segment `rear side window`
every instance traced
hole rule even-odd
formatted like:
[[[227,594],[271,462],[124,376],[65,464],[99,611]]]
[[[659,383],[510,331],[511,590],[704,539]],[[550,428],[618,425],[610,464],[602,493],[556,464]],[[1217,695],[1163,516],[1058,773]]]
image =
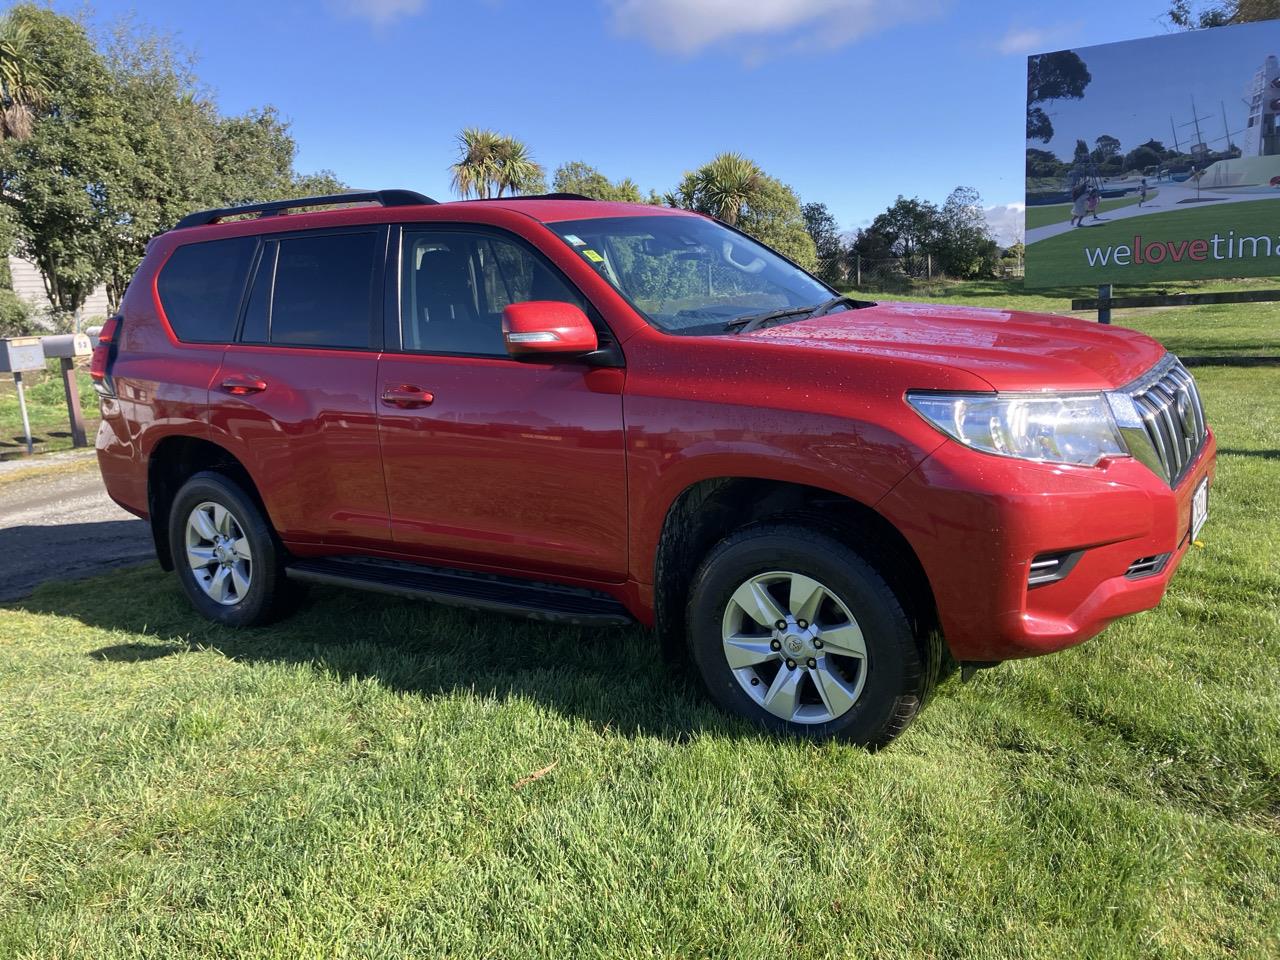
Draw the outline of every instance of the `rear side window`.
[[[242,340],[274,344],[369,349],[375,318],[374,288],[378,264],[379,233],[367,232],[294,237],[266,242],[248,306]]]
[[[164,312],[175,334],[180,341],[203,343],[229,342],[233,337],[250,264],[257,242],[257,237],[241,237],[182,245],[173,252],[160,272],[156,286]]]

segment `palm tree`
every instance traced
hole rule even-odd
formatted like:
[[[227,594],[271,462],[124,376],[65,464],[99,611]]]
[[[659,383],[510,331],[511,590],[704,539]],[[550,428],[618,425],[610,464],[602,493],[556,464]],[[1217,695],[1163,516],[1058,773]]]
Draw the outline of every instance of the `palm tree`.
[[[693,185],[699,208],[730,225],[735,225],[744,209],[751,206],[753,199],[757,198],[765,186],[766,176],[756,163],[740,153],[728,152],[718,155],[710,162],[695,172]]]
[[[526,145],[515,138],[503,136],[499,140],[495,154],[497,169],[495,180],[497,188],[497,196],[502,197],[504,190],[509,190],[512,194],[533,192],[545,185],[545,172],[541,165],[532,159]]]
[[[463,198],[473,196],[490,198],[496,172],[496,149],[502,137],[493,131],[466,127],[458,137],[459,158],[451,167],[452,181],[455,191]]]
[[[507,191],[513,194],[530,192],[538,189],[545,183],[543,168],[530,157],[527,146],[516,138],[477,128],[465,128],[458,137],[459,153],[458,159],[450,168],[454,190],[463,198],[474,196],[482,198],[500,197]]]
[[[0,139],[24,139],[30,135],[34,127],[35,114],[46,102],[50,90],[48,78],[44,75],[29,25],[10,13],[0,19]]]

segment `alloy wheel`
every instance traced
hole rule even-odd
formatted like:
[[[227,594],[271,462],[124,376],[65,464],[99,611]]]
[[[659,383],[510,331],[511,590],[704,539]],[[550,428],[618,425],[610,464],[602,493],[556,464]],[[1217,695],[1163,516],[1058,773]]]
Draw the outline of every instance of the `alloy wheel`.
[[[740,687],[762,708],[788,722],[803,724],[825,724],[846,714],[859,699],[866,680],[867,652],[862,630],[844,602],[829,587],[801,573],[776,571],[755,575],[738,586],[728,602],[722,620],[722,638],[725,658]]]
[[[225,606],[233,606],[245,598],[251,585],[253,573],[253,557],[249,541],[238,518],[223,505],[211,501],[198,504],[190,513],[186,525],[186,554],[196,582],[210,599]]]

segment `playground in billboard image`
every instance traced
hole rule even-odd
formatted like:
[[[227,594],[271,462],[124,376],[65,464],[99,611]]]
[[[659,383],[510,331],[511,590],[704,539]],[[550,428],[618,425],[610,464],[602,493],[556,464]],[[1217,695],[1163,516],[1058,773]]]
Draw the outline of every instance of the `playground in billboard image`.
[[[1028,286],[1083,283],[1142,283],[1166,279],[1280,275],[1280,90],[1280,21],[1263,22],[1034,55],[1028,61],[1026,180],[1026,274]]]

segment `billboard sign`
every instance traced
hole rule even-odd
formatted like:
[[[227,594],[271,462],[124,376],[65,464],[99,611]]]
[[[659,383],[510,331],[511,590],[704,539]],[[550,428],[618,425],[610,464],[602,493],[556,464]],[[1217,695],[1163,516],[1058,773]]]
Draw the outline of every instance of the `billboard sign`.
[[[1139,283],[1179,279],[1280,275],[1280,21],[1273,20],[1034,55],[1028,61],[1026,172],[1026,282],[1028,286]]]

